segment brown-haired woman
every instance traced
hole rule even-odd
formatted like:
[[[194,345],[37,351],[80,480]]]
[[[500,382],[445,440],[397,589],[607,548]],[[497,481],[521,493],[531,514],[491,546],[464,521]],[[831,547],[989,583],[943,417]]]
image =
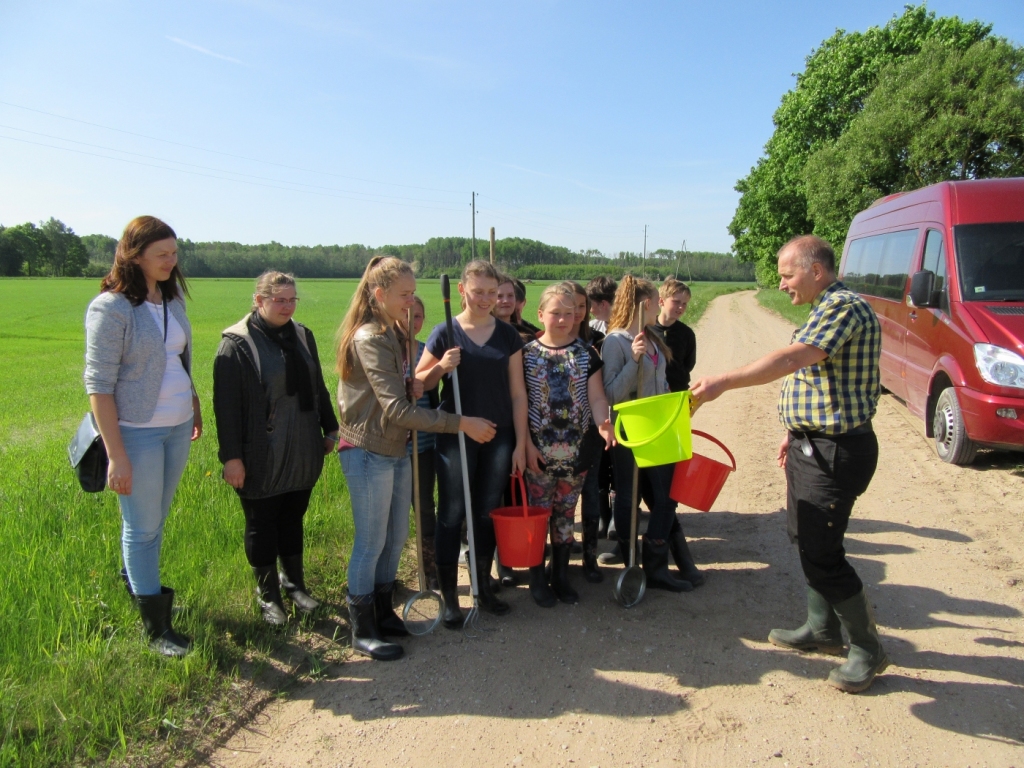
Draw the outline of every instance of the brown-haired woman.
[[[608,334],[603,342],[604,384],[609,404],[613,405],[638,398],[664,394],[669,391],[665,370],[671,353],[651,324],[656,318],[658,290],[651,282],[626,275],[619,284],[608,325]],[[642,563],[648,586],[680,592],[693,590],[694,583],[675,577],[668,568],[669,547],[668,542],[673,526],[676,504],[668,495],[675,465],[670,464],[639,469],[639,477],[651,514],[643,542]],[[612,465],[616,491],[614,514],[620,557],[628,559],[634,458],[631,450],[619,444],[612,448]],[[643,364],[643,391],[638,393],[638,372]],[[638,303],[645,319],[642,327]],[[602,562],[612,562],[603,555]]]
[[[355,531],[353,549],[348,568],[348,598],[353,650],[381,661],[401,658],[402,646],[383,640],[386,635],[400,636],[408,634],[393,608],[394,581],[408,533],[411,498],[411,466],[406,446],[409,430],[455,433],[461,430],[475,443],[486,443],[494,436],[494,425],[483,419],[426,409],[409,402],[402,344],[395,329],[414,302],[415,278],[410,265],[394,257],[376,257],[369,262],[341,327],[338,352],[340,431],[340,462],[348,486]],[[444,361],[453,366],[459,362],[455,352]]]
[[[116,248],[113,266],[101,284],[101,294],[90,303],[86,316],[86,365],[84,379],[91,407],[109,456],[107,483],[118,496],[122,517],[123,577],[139,608],[152,650],[167,656],[182,656],[191,649],[191,640],[172,629],[173,590],[160,584],[160,554],[164,524],[188,457],[190,443],[203,433],[199,402],[191,380],[191,331],[184,300],[188,290],[178,265],[175,230],[154,216],[141,216],[128,223]]]
[[[338,422],[324,380],[313,332],[293,319],[299,301],[293,276],[269,270],[257,279],[250,313],[224,331],[214,362],[214,408],[224,480],[238,492],[245,519],[244,549],[257,583],[256,593],[264,622],[280,626],[288,621],[281,594],[282,585],[298,612],[311,615],[320,604],[308,594],[304,578],[303,551],[303,520],[312,491],[321,474],[325,455],[331,453],[337,444]]]

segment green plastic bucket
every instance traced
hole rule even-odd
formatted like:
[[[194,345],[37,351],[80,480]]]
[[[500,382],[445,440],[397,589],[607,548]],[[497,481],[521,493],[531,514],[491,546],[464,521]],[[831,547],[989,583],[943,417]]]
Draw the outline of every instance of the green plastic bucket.
[[[675,463],[692,458],[692,442],[690,422],[690,391],[683,391],[644,398],[618,404],[613,408],[618,412],[615,427],[616,438],[620,444],[631,449],[637,464],[640,468]]]

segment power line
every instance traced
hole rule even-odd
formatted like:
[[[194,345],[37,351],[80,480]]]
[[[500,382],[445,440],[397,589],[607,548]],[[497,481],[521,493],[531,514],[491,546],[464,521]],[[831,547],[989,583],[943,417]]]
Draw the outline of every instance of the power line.
[[[268,160],[239,155],[174,141],[104,125],[0,100],[0,104],[81,124],[191,149],[253,162],[263,163],[293,170],[326,175],[369,183],[462,195],[464,191],[451,190],[380,181],[289,165]]]

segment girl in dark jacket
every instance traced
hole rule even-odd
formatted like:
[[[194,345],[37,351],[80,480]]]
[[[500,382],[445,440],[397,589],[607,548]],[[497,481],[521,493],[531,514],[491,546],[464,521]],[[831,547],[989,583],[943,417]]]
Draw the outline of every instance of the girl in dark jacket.
[[[224,480],[238,492],[245,517],[244,551],[256,577],[258,602],[264,621],[277,626],[288,622],[280,589],[282,585],[297,611],[309,615],[320,605],[306,590],[303,563],[303,520],[313,488],[322,473],[324,458],[337,444],[338,424],[324,380],[312,332],[292,319],[298,300],[293,276],[269,270],[257,279],[251,314],[224,331],[214,364],[214,408]]]

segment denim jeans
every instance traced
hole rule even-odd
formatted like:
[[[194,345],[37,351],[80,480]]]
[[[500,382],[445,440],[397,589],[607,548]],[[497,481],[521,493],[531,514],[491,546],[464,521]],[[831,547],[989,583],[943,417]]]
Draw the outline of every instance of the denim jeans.
[[[645,536],[651,539],[662,540],[668,538],[675,518],[676,503],[669,495],[675,464],[641,468],[639,472],[640,486],[639,493],[650,509],[650,516]],[[615,488],[614,517],[617,535],[621,541],[629,538],[631,527],[631,506],[634,459],[631,450],[620,445],[612,447],[612,460]]]
[[[402,553],[409,531],[409,510],[411,503],[411,462],[408,456],[390,457],[360,448],[350,448],[340,452],[339,458],[349,491],[355,531],[353,546],[348,568],[348,589],[350,601],[357,603],[368,602],[377,586],[386,586],[394,582]]]
[[[489,516],[490,511],[500,506],[503,490],[508,487],[515,444],[515,433],[512,427],[498,428],[494,438],[489,443],[481,444],[465,438],[477,560],[491,563],[495,547],[494,526]],[[466,513],[458,435],[438,433],[435,446],[438,489],[438,517],[435,537],[436,547],[436,561],[439,566],[457,565],[461,542],[461,526]]]
[[[124,563],[133,592],[137,595],[152,595],[161,593],[160,566],[160,554],[164,526],[173,498],[187,462],[194,420],[190,420],[173,427],[120,427],[123,444],[132,468],[132,494],[118,496],[122,517],[122,548]]]

